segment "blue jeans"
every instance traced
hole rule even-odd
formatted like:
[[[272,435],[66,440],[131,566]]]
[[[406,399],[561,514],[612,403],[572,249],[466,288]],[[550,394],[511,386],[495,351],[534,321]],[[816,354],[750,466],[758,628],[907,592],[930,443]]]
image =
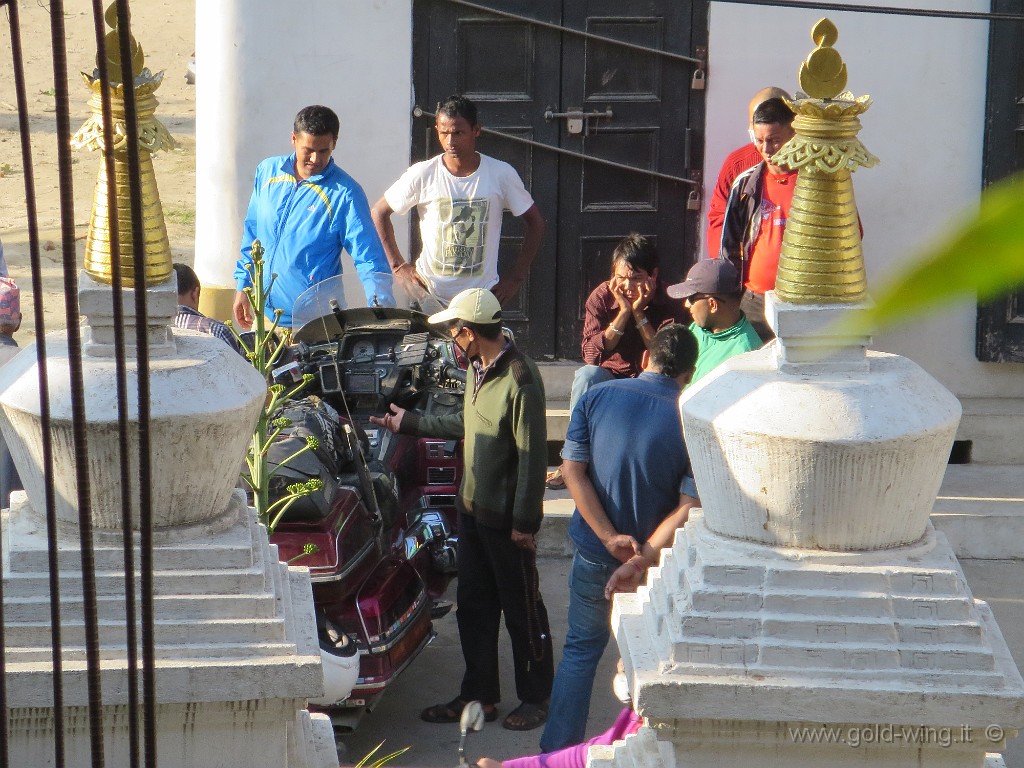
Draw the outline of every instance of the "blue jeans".
[[[610,638],[610,602],[604,598],[604,587],[616,567],[595,562],[584,557],[577,550],[568,581],[569,589],[568,631],[561,659],[554,680],[546,726],[540,741],[540,749],[546,753],[584,742],[595,672]]]
[[[616,378],[611,372],[601,366],[591,365],[585,365],[575,371],[571,388],[569,406],[570,416],[576,404],[582,396],[590,387]]]

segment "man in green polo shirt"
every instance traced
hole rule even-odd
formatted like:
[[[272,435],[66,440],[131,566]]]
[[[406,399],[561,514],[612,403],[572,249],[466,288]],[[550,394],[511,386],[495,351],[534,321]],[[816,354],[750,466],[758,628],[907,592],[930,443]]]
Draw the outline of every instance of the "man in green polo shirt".
[[[392,404],[390,414],[370,420],[394,432],[449,438],[464,438],[464,473],[456,504],[458,511],[458,552],[457,621],[466,669],[459,694],[453,700],[423,709],[421,719],[434,723],[458,722],[465,702],[481,701],[487,721],[495,720],[500,697],[498,653],[499,626],[502,615],[511,641],[519,706],[507,715],[502,725],[511,730],[530,730],[545,723],[554,672],[552,642],[546,609],[539,591],[535,536],[541,524],[547,449],[544,385],[535,364],[501,333],[501,307],[496,297],[486,289],[472,288],[455,295],[447,309],[428,318],[429,323],[443,325],[471,362],[462,412],[438,417],[409,412]]]
[[[690,330],[697,339],[699,352],[691,385],[730,357],[760,348],[762,341],[740,307],[742,291],[737,270],[728,259],[710,259],[697,262],[689,271],[684,282],[670,286],[666,291],[671,298],[683,299],[693,319]]]

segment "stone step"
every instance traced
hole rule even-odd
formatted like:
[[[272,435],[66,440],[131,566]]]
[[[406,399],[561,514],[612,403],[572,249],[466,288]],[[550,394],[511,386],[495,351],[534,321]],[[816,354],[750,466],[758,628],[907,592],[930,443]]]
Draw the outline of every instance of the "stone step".
[[[582,364],[581,362],[560,360],[549,362],[538,362],[538,368],[544,382],[547,409],[546,414],[547,432],[549,442],[560,442],[564,440],[569,418],[569,401],[572,381],[575,372]]]
[[[174,617],[174,621],[216,619],[273,618],[277,611],[277,601],[271,593],[234,595],[230,594],[211,595],[191,594],[154,597],[154,611],[158,621],[163,617]],[[45,592],[35,597],[4,598],[4,622],[29,622],[43,615],[49,615],[49,598]],[[123,596],[98,596],[96,603],[99,620],[124,621],[125,611]],[[62,622],[80,621],[84,613],[84,603],[81,597],[62,594],[60,604]],[[141,597],[136,597],[136,615],[141,609]]]
[[[861,668],[879,674],[886,670],[917,670],[939,675],[948,674],[956,678],[960,672],[975,673],[983,679],[997,676],[995,660],[990,650],[983,648],[976,650],[954,645],[923,644],[919,645],[902,644],[898,646],[886,643],[878,644],[853,642],[838,644],[830,640],[824,640],[819,643],[809,643],[802,639],[767,640],[760,643],[758,662],[768,667],[797,668],[804,666],[820,669],[850,670],[852,658],[860,657],[869,661]],[[693,643],[694,647],[699,648],[700,643]]]
[[[1024,465],[997,465],[961,464],[948,467],[932,512],[932,520],[935,527],[946,535],[957,557],[987,560],[1001,560],[1024,559]]]
[[[568,402],[570,396],[571,386],[575,372],[584,363],[577,361],[556,360],[558,361],[540,362],[536,363],[544,383],[545,393],[549,406],[554,401],[563,401]]]
[[[263,563],[267,546],[263,535],[256,535],[258,526],[245,509],[241,491],[237,491],[223,517],[211,523],[210,528],[190,528],[189,538],[167,542],[155,541],[153,563],[156,571],[185,568],[207,568],[211,562],[222,568],[248,568]],[[4,551],[4,573],[49,573],[50,564],[45,519],[29,503],[24,491],[11,493],[10,507],[2,512],[4,542],[16,542]],[[94,534],[93,552],[94,570],[98,573],[124,571],[123,539],[118,533],[96,530]],[[75,539],[77,528],[63,528],[56,560],[61,568],[77,571],[81,568],[78,543]]]
[[[207,660],[226,659],[246,659],[254,656],[254,644],[243,640],[239,642],[228,642],[212,644],[194,643],[188,645],[187,653],[190,658]],[[49,665],[52,661],[52,649],[48,646],[20,646],[6,648],[7,670],[13,666],[35,664]],[[290,657],[296,653],[296,643],[286,642],[263,642],[258,645],[258,657]],[[66,663],[85,663],[86,653],[84,645],[71,645],[65,642],[62,646],[62,657]],[[101,661],[123,662],[126,657],[125,646],[104,646],[100,652]],[[156,651],[157,661],[182,657],[178,646],[167,649],[158,647]]]
[[[261,594],[268,588],[266,572],[261,567],[253,567],[246,569],[198,569],[175,571],[157,571],[154,580],[154,592],[156,596],[171,596],[183,594],[216,595]],[[6,574],[4,584],[5,599],[31,598],[49,594],[49,578],[46,572]],[[100,597],[110,595],[115,596],[124,594],[124,578],[121,572],[101,572],[96,574],[96,594]],[[74,599],[81,594],[81,573],[61,572],[61,599]]]
[[[154,547],[154,566],[157,570],[179,567],[204,567],[210,562],[211,550],[216,550],[216,562],[225,568],[244,568],[252,565],[257,559],[253,549],[252,540],[242,540],[213,544],[209,542],[184,542],[179,545]],[[49,558],[46,550],[38,547],[17,549],[10,552],[9,567],[11,571],[23,573],[49,572]],[[124,567],[124,555],[121,545],[113,546],[100,544],[94,547],[95,571],[100,572],[111,572],[122,571]],[[61,548],[58,561],[62,566],[75,570],[81,568],[78,548]]]
[[[251,542],[247,545],[213,548],[184,545],[172,547],[156,547],[153,552],[155,573],[175,573],[182,569],[205,569],[212,562],[216,563],[219,570],[230,572],[262,571],[262,554],[255,552]],[[13,575],[46,575],[49,571],[49,559],[46,551],[38,546],[24,546],[11,550],[4,568]],[[122,548],[96,547],[95,552],[95,571],[98,579],[123,579],[124,563]],[[60,550],[58,562],[62,572],[80,572],[80,560],[78,548]],[[136,550],[136,572],[138,568],[138,550]],[[211,549],[217,554],[211,556]]]
[[[563,401],[551,401],[549,398],[546,414],[547,437],[549,442],[563,442],[566,434],[570,416],[570,412],[567,400]]]
[[[883,645],[900,640],[901,646],[940,645],[964,647],[981,645],[983,631],[980,625],[967,619],[946,621],[921,622],[882,615],[876,618],[844,616],[833,621],[824,621],[821,617],[727,611],[715,611],[695,613],[688,609],[686,615],[680,619],[677,639],[738,638],[757,638],[762,635],[792,642],[819,643],[876,643]]]
[[[284,623],[280,618],[212,619],[158,620],[154,623],[155,642],[158,647],[205,645],[217,645],[221,643],[243,643],[256,644],[280,642],[286,640]],[[21,647],[49,646],[51,636],[49,618],[43,620],[11,622],[5,621],[4,633],[5,643]],[[105,647],[124,647],[126,640],[126,628],[122,619],[108,621],[103,619],[98,623],[101,645]],[[62,644],[72,647],[85,645],[84,623],[76,620],[61,623]]]

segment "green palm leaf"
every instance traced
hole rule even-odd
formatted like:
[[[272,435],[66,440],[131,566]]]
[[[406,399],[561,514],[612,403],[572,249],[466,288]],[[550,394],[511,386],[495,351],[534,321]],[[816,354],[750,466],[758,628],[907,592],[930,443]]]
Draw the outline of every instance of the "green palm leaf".
[[[1019,174],[990,187],[983,193],[977,214],[962,221],[912,263],[909,269],[874,295],[874,306],[859,316],[851,319],[854,330],[875,330],[939,307],[952,300],[961,300],[973,294],[981,302],[1003,295],[1024,284],[1024,174]]]
[[[382,741],[357,763],[355,768],[380,768],[387,763],[396,758],[402,755],[410,749],[408,746],[393,752],[385,756],[372,760],[385,741]]]

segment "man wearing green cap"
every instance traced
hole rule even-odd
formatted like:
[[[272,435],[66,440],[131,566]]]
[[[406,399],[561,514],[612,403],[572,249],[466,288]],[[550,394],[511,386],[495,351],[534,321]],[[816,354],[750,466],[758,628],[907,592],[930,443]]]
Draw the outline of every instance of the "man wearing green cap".
[[[462,413],[439,417],[423,416],[391,405],[391,413],[370,420],[394,432],[464,439],[464,473],[457,503],[459,514],[457,618],[466,669],[459,695],[449,702],[426,708],[420,716],[428,722],[457,722],[466,701],[480,700],[488,722],[496,719],[500,693],[497,644],[502,613],[511,639],[519,706],[504,719],[505,728],[530,731],[545,722],[553,675],[552,643],[546,610],[539,591],[535,535],[541,523],[546,465],[545,391],[537,367],[502,334],[500,303],[489,290],[474,287],[456,295],[447,309],[428,318],[430,323],[444,325],[472,365]]]

